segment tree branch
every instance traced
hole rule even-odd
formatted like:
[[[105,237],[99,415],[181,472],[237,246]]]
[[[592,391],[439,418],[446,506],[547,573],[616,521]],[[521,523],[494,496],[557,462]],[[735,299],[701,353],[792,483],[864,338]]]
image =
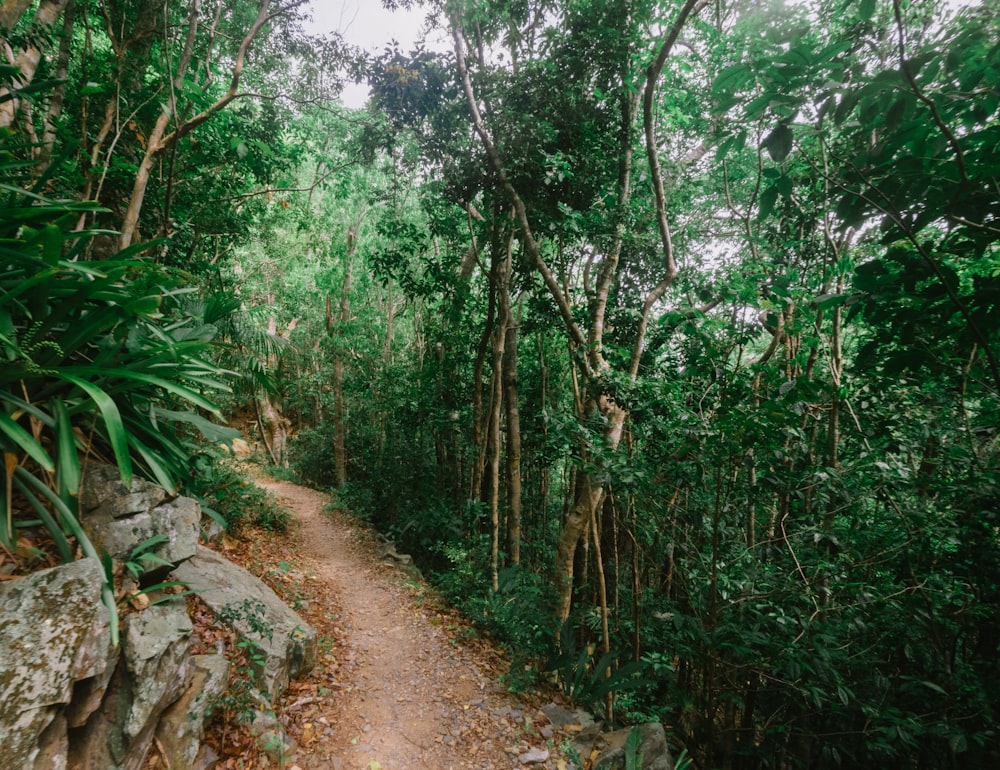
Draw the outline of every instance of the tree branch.
[[[586,340],[579,326],[574,319],[568,299],[561,289],[554,275],[542,256],[539,244],[534,237],[523,201],[507,175],[498,151],[483,121],[475,96],[468,70],[464,46],[457,19],[450,18],[457,65],[467,103],[471,113],[474,129],[479,136],[491,165],[513,206],[527,248],[550,294],[554,299],[573,342],[582,347],[586,348]]]

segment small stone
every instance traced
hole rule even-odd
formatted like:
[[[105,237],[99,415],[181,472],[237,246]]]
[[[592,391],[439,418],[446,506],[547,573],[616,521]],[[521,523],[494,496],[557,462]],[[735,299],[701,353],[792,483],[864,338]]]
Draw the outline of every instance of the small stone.
[[[546,762],[549,758],[549,751],[546,749],[532,749],[519,755],[518,760],[520,764],[525,765],[540,764]]]

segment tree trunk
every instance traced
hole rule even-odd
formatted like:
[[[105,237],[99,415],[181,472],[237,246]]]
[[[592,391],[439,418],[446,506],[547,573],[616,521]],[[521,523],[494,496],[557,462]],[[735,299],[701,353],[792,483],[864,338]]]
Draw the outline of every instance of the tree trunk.
[[[35,13],[32,26],[35,30],[32,41],[44,40],[67,5],[70,0],[42,0]],[[33,80],[41,60],[42,52],[37,45],[29,45],[18,53],[14,62],[21,71],[16,79],[17,85],[22,88],[28,86]],[[0,104],[0,128],[12,126],[21,101],[13,96]],[[25,10],[16,2],[5,2],[1,8],[3,12],[0,22],[6,25],[8,15],[13,18],[15,23]],[[7,89],[0,89],[0,97],[10,97],[12,93]]]
[[[518,396],[518,327],[512,312],[508,280],[501,294],[501,311],[506,318],[506,336],[502,368],[505,412],[507,423],[507,528],[509,557],[512,564],[520,564],[521,559],[520,552],[522,522],[521,500],[522,492],[521,465],[521,438]]]
[[[341,290],[339,317],[339,329],[340,339],[336,341],[333,369],[334,419],[334,456],[336,481],[338,488],[343,488],[347,481],[346,440],[346,430],[344,416],[344,398],[343,389],[344,367],[344,331],[350,319],[350,294],[351,290],[353,257],[356,247],[356,225],[348,228],[344,278]]]
[[[473,457],[468,497],[470,501],[482,500],[482,478],[486,454],[485,421],[489,415],[483,411],[483,377],[486,353],[493,331],[496,312],[496,291],[494,270],[490,269],[489,274],[488,307],[483,331],[478,342],[474,367],[472,400],[473,418]]]
[[[569,292],[560,284],[533,232],[527,207],[507,172],[501,155],[485,122],[471,79],[457,9],[453,9],[449,17],[458,73],[473,127],[480,140],[499,187],[511,203],[525,249],[562,318],[571,348],[579,352],[576,361],[582,375],[590,414],[597,408],[607,421],[601,451],[615,452],[620,441],[627,411],[599,388],[610,367],[603,354],[603,338],[608,303],[617,273],[626,226],[625,214],[631,199],[632,156],[638,95],[633,83],[629,60],[623,60],[621,67],[617,195],[611,242],[598,264],[596,283],[587,290],[590,297],[586,334],[577,321]],[[604,483],[581,467],[582,479],[558,540],[555,567],[558,594],[557,611],[558,629],[565,623],[571,610],[574,566],[577,547],[604,496]],[[655,181],[657,223],[661,233],[664,256],[662,279],[647,295],[640,311],[628,369],[629,378],[635,381],[644,348],[645,331],[653,308],[677,275],[665,210],[665,197],[661,179]],[[659,75],[689,16],[705,5],[705,0],[686,0],[660,46],[656,59],[647,72],[645,85],[646,103],[651,105]],[[659,175],[651,106],[644,114],[651,168]],[[601,462],[600,457],[588,457],[585,451],[584,463]]]
[[[491,269],[495,276],[496,293],[499,299],[497,317],[492,336],[492,367],[488,449],[489,457],[489,496],[491,532],[490,568],[493,591],[499,591],[498,573],[499,569],[500,514],[500,462],[502,450],[501,433],[501,424],[503,407],[505,347],[507,335],[507,325],[510,318],[510,303],[509,288],[512,263],[513,233],[506,241],[503,253],[496,248],[500,244],[495,244]]]
[[[63,112],[71,49],[73,26],[75,22],[75,0],[69,0],[65,9],[59,49],[54,75],[58,83],[53,89],[43,121],[43,131],[41,141],[36,152],[36,174],[40,176],[47,169],[55,145],[56,135],[56,125]]]
[[[555,564],[558,596],[557,615],[560,625],[568,619],[572,603],[572,592],[575,556],[577,547],[603,500],[605,489],[603,483],[596,481],[593,474],[581,471],[582,483],[578,484],[574,503],[565,520],[558,540]],[[621,438],[626,415],[626,411],[606,396],[601,396],[596,406],[607,421],[604,437],[607,449],[611,452],[616,450]],[[599,457],[584,457],[584,463],[601,462]]]
[[[0,30],[8,32],[14,27],[32,3],[32,0],[4,0],[0,5]]]

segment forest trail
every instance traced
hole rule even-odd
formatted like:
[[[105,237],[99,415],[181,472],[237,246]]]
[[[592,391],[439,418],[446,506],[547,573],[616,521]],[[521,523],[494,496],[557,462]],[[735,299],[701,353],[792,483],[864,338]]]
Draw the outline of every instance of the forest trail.
[[[300,522],[283,535],[268,535],[265,542],[256,541],[244,558],[271,577],[286,598],[294,597],[301,615],[316,628],[320,642],[320,660],[314,673],[294,684],[277,710],[300,748],[285,766],[305,770],[504,770],[529,766],[559,770],[568,766],[558,755],[559,734],[553,735],[533,698],[510,695],[496,680],[507,668],[493,644],[474,637],[454,612],[435,602],[420,580],[412,580],[400,569],[381,561],[374,538],[346,514],[323,512],[329,496],[291,483],[264,477],[255,480]]]

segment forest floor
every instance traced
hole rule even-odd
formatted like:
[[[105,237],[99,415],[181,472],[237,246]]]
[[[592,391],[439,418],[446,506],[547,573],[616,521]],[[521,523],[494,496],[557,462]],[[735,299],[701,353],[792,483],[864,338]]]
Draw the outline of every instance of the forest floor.
[[[299,749],[281,765],[289,770],[504,770],[522,767],[563,770],[570,765],[559,751],[567,736],[552,728],[538,708],[554,699],[554,694],[512,694],[498,682],[510,666],[498,646],[480,635],[420,579],[381,559],[377,537],[345,512],[327,510],[329,496],[285,481],[262,477],[256,481],[293,515],[293,523],[285,534],[253,532],[252,540],[228,540],[223,549],[227,557],[262,577],[318,631],[320,660],[311,674],[293,683],[275,711]]]

